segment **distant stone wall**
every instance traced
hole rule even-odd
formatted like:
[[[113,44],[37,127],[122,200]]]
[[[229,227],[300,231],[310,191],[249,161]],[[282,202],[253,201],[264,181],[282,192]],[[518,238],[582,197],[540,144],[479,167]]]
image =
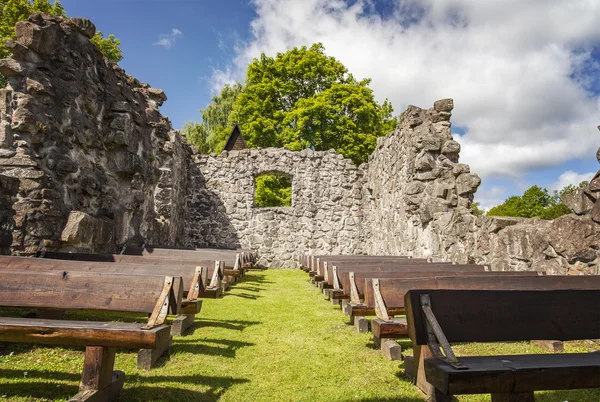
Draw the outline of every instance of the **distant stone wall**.
[[[7,42],[13,58],[0,60],[0,72],[8,78],[8,87],[0,91],[0,173],[20,179],[19,192],[14,206],[16,226],[12,247],[13,252],[29,254],[42,249],[86,249],[96,251],[114,251],[119,245],[146,242],[158,244],[175,244],[183,240],[183,216],[186,186],[185,161],[189,158],[187,146],[158,108],[167,98],[162,91],[139,82],[114,63],[108,62],[89,40],[96,30],[90,21],[83,19],[67,19],[41,14],[32,14],[28,21],[19,22],[16,26],[17,40]]]
[[[296,267],[299,255],[310,250],[326,253],[353,253],[363,245],[368,232],[362,227],[362,203],[365,196],[362,172],[349,160],[334,152],[315,152],[308,150],[297,152],[281,149],[270,148],[224,152],[219,155],[196,155],[190,171],[189,188],[193,189],[188,196],[187,237],[190,245],[205,247],[242,247],[257,250],[260,257],[260,264],[273,267]],[[265,173],[279,172],[292,179],[292,207],[262,208],[254,206],[255,177]]]

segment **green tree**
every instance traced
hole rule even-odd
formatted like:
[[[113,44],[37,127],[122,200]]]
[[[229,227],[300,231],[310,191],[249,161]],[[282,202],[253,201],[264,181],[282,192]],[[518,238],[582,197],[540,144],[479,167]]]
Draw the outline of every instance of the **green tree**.
[[[291,206],[292,196],[292,190],[291,183],[288,177],[282,175],[272,174],[265,174],[255,178],[255,205],[258,207],[274,207]]]
[[[357,81],[338,60],[326,55],[322,44],[315,44],[311,47],[294,48],[273,58],[263,54],[248,66],[245,83],[225,86],[219,95],[215,96],[205,110],[200,111],[202,118],[200,125],[209,133],[201,138],[214,138],[212,151],[220,152],[225,141],[234,124],[238,121],[249,147],[285,147],[292,150],[301,150],[307,148],[322,150],[334,149],[358,164],[365,161],[375,148],[377,137],[392,131],[398,120],[392,116],[393,110],[391,103],[386,100],[382,105],[375,101],[372,90],[368,87],[370,80]]]
[[[230,133],[235,122],[235,118],[236,114],[234,108],[237,98],[242,89],[242,85],[236,82],[234,85],[226,84],[218,95],[214,95],[211,102],[206,108],[199,111],[201,116],[201,123],[191,121],[185,124],[182,131],[190,143],[196,145],[201,153],[221,152]]]
[[[0,0],[0,59],[6,58],[10,56],[10,51],[4,44],[5,40],[15,39],[15,33],[14,26],[19,21],[26,20],[32,12],[41,12],[59,16],[66,17],[66,13],[59,0],[55,0],[53,3],[49,0]],[[96,45],[106,58],[114,62],[119,62],[122,58],[122,53],[120,47],[120,41],[112,35],[104,38],[101,32],[97,32],[91,41]],[[6,78],[0,74],[0,88],[6,86]]]
[[[565,187],[559,191],[554,191],[553,195],[549,194],[547,189],[535,185],[526,190],[522,196],[512,196],[506,199],[504,203],[490,209],[487,214],[489,216],[506,216],[530,218],[537,217],[544,219],[554,219],[566,214],[571,213],[569,209],[561,200],[563,196],[577,189],[587,186],[588,182],[583,182],[576,186],[570,185]]]
[[[96,46],[104,56],[109,60],[113,62],[118,62],[122,60],[122,51],[120,47],[120,40],[116,38],[114,34],[110,34],[105,39],[101,31],[97,31],[94,36],[89,41]]]
[[[319,43],[309,47],[294,48],[273,58],[263,54],[249,65],[244,86],[236,101],[236,109],[239,113],[239,121],[247,143],[252,147],[285,147],[291,150],[300,150],[307,148],[318,150],[334,149],[358,164],[364,162],[375,148],[376,138],[389,132],[398,121],[392,117],[392,105],[386,100],[382,106],[375,101],[372,91],[368,86],[371,80],[357,81],[339,61],[326,55],[323,45]]]
[[[475,216],[481,216],[485,214],[485,210],[481,209],[480,206],[480,202],[475,202],[471,203],[471,208]]]

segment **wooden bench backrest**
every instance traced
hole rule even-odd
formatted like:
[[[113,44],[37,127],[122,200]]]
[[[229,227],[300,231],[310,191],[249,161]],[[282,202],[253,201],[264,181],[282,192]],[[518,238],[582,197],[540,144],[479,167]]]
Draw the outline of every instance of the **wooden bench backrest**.
[[[434,272],[478,272],[485,272],[490,269],[487,266],[471,264],[456,264],[456,265],[444,263],[429,263],[425,262],[419,263],[410,263],[408,264],[396,262],[386,262],[378,264],[365,264],[367,265],[360,264],[356,265],[348,264],[344,264],[336,265],[336,271],[341,284],[343,280],[341,276],[349,272],[361,273],[400,272],[419,272],[423,271]],[[328,283],[333,284],[333,269],[328,265]]]
[[[166,249],[160,248],[153,248],[137,249],[125,248],[123,255],[130,255],[150,257],[169,258],[182,260],[209,259],[225,261],[229,265],[233,266],[238,252],[234,250],[230,251],[224,250],[219,251],[191,250]]]
[[[126,263],[62,260],[46,258],[19,257],[13,256],[0,256],[0,270],[4,269],[9,270],[76,271],[136,275],[143,275],[176,276],[181,277],[183,281],[183,289],[184,293],[188,292],[191,283],[195,276],[198,267],[194,265],[178,265],[172,264],[166,265],[161,265]],[[208,269],[204,266],[201,278],[202,279],[201,286],[207,287]]]
[[[165,286],[165,276],[161,276],[113,274],[72,271],[22,271],[0,270],[0,307],[15,307],[78,310],[104,310],[128,312],[149,313],[153,312]],[[176,315],[181,304],[181,293],[176,294],[174,290],[171,296],[170,313]],[[174,281],[179,283],[178,289],[182,289],[181,278],[175,276]]]
[[[562,341],[600,338],[600,290],[570,290],[411,290],[406,295],[406,305],[409,334],[414,344],[423,345],[427,344],[427,333],[421,305],[421,294],[428,294],[434,314],[449,342],[492,342],[549,339]],[[542,280],[552,277],[538,277]]]
[[[88,261],[91,262],[108,262],[127,263],[149,265],[169,265],[200,266],[207,266],[209,273],[209,278],[212,273],[215,265],[216,260],[210,259],[204,259],[184,260],[166,257],[152,257],[116,254],[99,254],[71,253],[47,252],[43,254],[44,258],[60,260]]]
[[[517,277],[495,275],[493,272],[483,276],[445,277],[422,278],[405,280],[401,279],[379,279],[379,287],[385,305],[389,308],[400,308],[405,307],[405,296],[410,290],[423,289],[483,290],[537,290],[560,289],[600,289],[600,276],[554,276],[550,275]],[[365,303],[369,306],[374,306],[373,286],[366,286],[365,291]]]
[[[458,268],[457,270],[437,271],[429,271],[425,270],[413,272],[383,272],[377,273],[360,271],[354,272],[354,277],[357,288],[360,294],[364,294],[366,288],[371,286],[373,278],[386,279],[407,279],[424,278],[448,276],[487,276],[491,275],[496,276],[537,276],[541,274],[535,271],[494,272],[487,272],[482,270],[481,272],[474,272],[471,270],[465,270]],[[350,273],[345,271],[342,275],[342,279],[344,294],[350,295]]]

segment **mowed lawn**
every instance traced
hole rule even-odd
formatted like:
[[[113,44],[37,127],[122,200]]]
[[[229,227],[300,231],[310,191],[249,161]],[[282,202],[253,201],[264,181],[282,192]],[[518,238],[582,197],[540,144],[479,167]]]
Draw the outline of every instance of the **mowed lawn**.
[[[298,270],[251,271],[220,300],[207,299],[188,336],[175,338],[169,355],[161,360],[158,368],[148,371],[137,369],[135,351],[118,352],[115,368],[126,372],[126,381],[121,400],[130,401],[423,401],[424,397],[413,385],[402,377],[402,363],[386,361],[379,351],[372,349],[371,335],[357,333],[340,310],[329,303],[315,287],[308,282],[306,273]],[[29,401],[64,400],[76,394],[82,363],[82,349],[9,344],[0,344],[0,400]],[[496,345],[459,345],[459,353],[538,353],[542,351],[528,343]],[[551,402],[600,401],[600,390],[579,390],[575,391],[538,393],[537,400]],[[489,401],[489,395],[459,397],[460,401]],[[587,343],[575,343],[567,350],[585,350]],[[409,348],[410,342],[401,341],[403,348]]]

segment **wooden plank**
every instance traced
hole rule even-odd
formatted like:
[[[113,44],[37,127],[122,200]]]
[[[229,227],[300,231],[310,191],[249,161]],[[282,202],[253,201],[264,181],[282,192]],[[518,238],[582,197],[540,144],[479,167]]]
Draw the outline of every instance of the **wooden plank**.
[[[91,310],[104,310],[130,312],[152,312],[161,293],[164,285],[164,276],[111,274],[69,271],[20,271],[0,270],[0,306],[63,309],[76,310],[80,309]]]
[[[389,272],[384,272],[358,271],[354,272],[355,281],[359,294],[364,297],[365,289],[374,278],[383,279],[406,279],[449,276],[487,276],[491,275],[504,276],[538,276],[538,272],[532,271],[508,272],[486,272],[482,270],[481,272],[474,272],[470,269],[466,269],[459,267],[454,271],[449,270],[445,271],[438,271],[437,269],[427,270],[425,266],[421,271],[405,271],[397,270]],[[349,272],[343,272],[342,277],[342,282],[343,294],[349,295],[350,281]]]
[[[380,290],[387,307],[404,307],[404,297],[409,290],[418,289],[444,289],[479,290],[503,290],[570,289],[578,288],[585,289],[600,289],[600,276],[555,276],[551,275],[541,276],[526,276],[522,277],[495,275],[495,271],[483,276],[465,276],[461,277],[453,276],[424,278],[420,279],[415,278],[406,280],[400,279],[380,279]],[[374,301],[370,287],[366,287],[364,303],[368,306],[374,306]]]
[[[449,342],[494,342],[545,339],[563,340],[600,339],[600,295],[599,276],[568,276],[563,278],[549,277],[525,278],[504,278],[495,285],[495,289],[518,288],[518,281],[525,281],[532,278],[538,281],[537,288],[542,289],[555,285],[564,289],[570,286],[571,290],[425,290],[411,290],[406,295],[406,299],[410,301],[411,310],[407,312],[410,336],[414,344],[422,345],[427,343],[426,331],[420,307],[420,294],[429,294],[433,311]],[[596,290],[578,290],[577,285],[597,286]],[[531,282],[529,288],[537,285]]]
[[[457,370],[445,362],[438,359],[425,359],[424,364],[426,379],[435,387],[448,395],[494,393],[522,393],[540,390],[553,390],[595,388],[600,387],[600,355],[585,353],[583,354],[557,354],[461,357],[460,361],[468,366],[469,370]]]
[[[437,272],[486,272],[486,266],[471,264],[464,264],[456,265],[444,263],[432,263],[422,262],[416,263],[384,262],[377,264],[344,264],[336,265],[336,268],[340,282],[343,282],[343,276],[349,272],[366,272],[364,273],[375,272],[379,273],[386,272],[424,272],[428,271]],[[344,283],[341,283],[343,288]]]
[[[27,318],[5,317],[0,317],[0,342],[10,342],[59,345],[92,346],[120,347],[133,349],[144,348],[155,348],[157,337],[161,336],[163,332],[169,333],[171,328],[167,325],[161,325],[148,330],[142,329],[142,324],[136,323],[125,323],[111,322],[47,320]]]
[[[136,275],[153,275],[176,276],[182,277],[184,294],[185,296],[189,292],[189,288],[193,281],[197,266],[193,264],[182,265],[176,264],[158,264],[124,263],[64,260],[57,259],[8,256],[0,256],[0,269],[17,270],[77,271],[103,273],[127,274]],[[203,281],[200,286],[206,286],[206,281]]]

